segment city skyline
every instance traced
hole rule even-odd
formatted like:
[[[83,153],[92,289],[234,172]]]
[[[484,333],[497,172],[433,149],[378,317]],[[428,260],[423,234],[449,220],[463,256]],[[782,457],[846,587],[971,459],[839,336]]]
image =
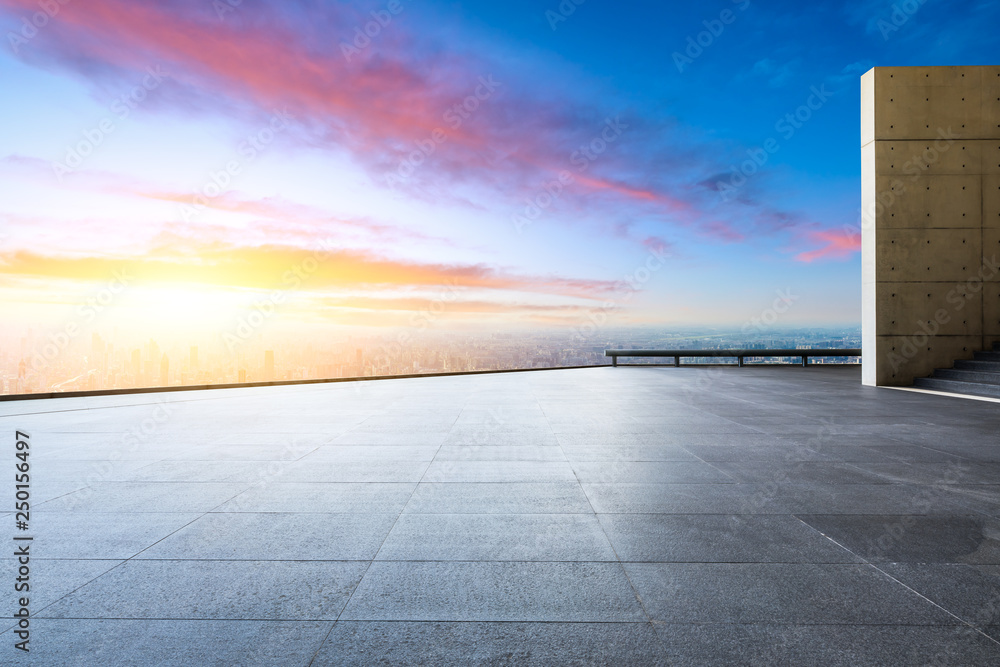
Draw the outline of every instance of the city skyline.
[[[860,345],[860,328],[767,329],[763,324],[749,322],[740,330],[707,329],[609,328],[572,332],[519,332],[470,334],[430,332],[418,337],[403,331],[396,334],[298,340],[277,336],[251,341],[234,351],[221,342],[197,343],[178,339],[138,340],[114,332],[92,333],[88,341],[63,339],[59,335],[37,336],[30,330],[17,341],[0,338],[0,394],[78,391],[311,380],[435,373],[610,365],[603,351],[608,348],[743,349],[856,348]],[[841,363],[837,358],[817,359],[812,363]],[[661,363],[657,359],[636,360],[631,363]],[[684,363],[699,363],[698,359],[688,359]]]

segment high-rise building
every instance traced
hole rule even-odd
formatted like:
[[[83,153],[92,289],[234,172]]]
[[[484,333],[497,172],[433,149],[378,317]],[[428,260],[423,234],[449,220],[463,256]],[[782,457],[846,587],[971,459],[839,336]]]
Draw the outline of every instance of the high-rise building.
[[[92,334],[92,347],[91,352],[90,367],[99,371],[103,374],[106,370],[106,346],[101,336],[96,332]]]
[[[267,381],[272,381],[275,379],[274,362],[274,354],[273,350],[266,350],[264,353],[264,379]]]
[[[198,366],[198,346],[191,346],[190,349],[189,365],[192,372],[197,370]]]
[[[131,358],[131,369],[133,377],[133,384],[136,386],[141,385],[142,378],[141,355],[141,350],[137,348],[132,351]]]
[[[168,356],[164,353],[160,362],[160,386],[169,386],[169,361]]]

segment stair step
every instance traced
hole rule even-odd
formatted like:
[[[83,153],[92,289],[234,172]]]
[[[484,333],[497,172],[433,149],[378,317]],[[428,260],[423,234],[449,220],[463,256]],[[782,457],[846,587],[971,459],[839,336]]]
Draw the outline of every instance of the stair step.
[[[974,356],[975,360],[986,361],[991,361],[1000,362],[1000,351],[984,351],[980,352],[975,352]]]
[[[973,395],[1000,398],[1000,386],[995,385],[944,379],[932,378],[917,378],[914,382],[914,386],[920,388],[953,393]]]
[[[957,369],[990,372],[1000,372],[1000,362],[996,361],[974,360],[957,360],[953,367]]]
[[[932,378],[937,379],[943,379],[996,385],[1000,386],[1000,372],[990,372],[958,369],[938,369],[934,371]]]

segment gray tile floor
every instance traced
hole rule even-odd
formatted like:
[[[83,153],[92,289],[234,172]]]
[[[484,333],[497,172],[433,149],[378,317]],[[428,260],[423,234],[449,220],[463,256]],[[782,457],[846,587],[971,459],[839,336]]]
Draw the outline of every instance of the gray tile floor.
[[[375,664],[1000,665],[1000,404],[860,386],[857,368],[618,368],[593,369],[0,403],[11,468],[15,429],[32,433],[31,665],[370,665]],[[12,475],[2,475],[0,497],[8,541],[14,534]],[[30,664],[13,649],[12,621],[4,622],[1,664]],[[14,560],[2,559],[3,608],[13,609]]]

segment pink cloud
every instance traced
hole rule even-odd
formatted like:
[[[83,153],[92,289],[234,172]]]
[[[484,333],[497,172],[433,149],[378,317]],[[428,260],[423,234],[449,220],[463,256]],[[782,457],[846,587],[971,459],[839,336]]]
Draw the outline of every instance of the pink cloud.
[[[516,205],[568,169],[575,176],[561,197],[572,210],[601,214],[629,207],[628,214],[695,227],[704,235],[726,242],[741,240],[759,214],[751,204],[724,211],[727,221],[708,214],[713,202],[702,190],[684,188],[684,182],[697,182],[705,151],[684,149],[683,133],[674,133],[668,119],[625,117],[627,130],[586,168],[574,169],[569,156],[602,135],[607,111],[573,99],[572,93],[540,85],[468,50],[441,49],[399,17],[358,53],[346,57],[340,48],[370,17],[361,9],[340,3],[317,5],[246,3],[220,21],[211,2],[92,0],[62,4],[59,15],[36,39],[32,52],[41,52],[97,81],[117,78],[128,82],[142,76],[148,66],[162,64],[174,93],[161,95],[188,112],[209,108],[253,122],[286,108],[297,123],[293,134],[305,143],[349,151],[380,185],[424,145],[434,146],[426,164],[399,186],[412,195],[463,198],[454,185],[474,185]],[[37,11],[37,0],[0,0],[15,16]],[[447,115],[465,100],[473,100],[474,112]]]
[[[339,47],[366,18],[341,5],[324,6],[322,17],[310,15],[306,21],[261,5],[243,7],[239,14],[220,22],[207,3],[139,3],[122,0],[96,0],[66,4],[40,40],[66,63],[92,76],[95,64],[137,77],[151,64],[160,64],[174,83],[216,97],[227,106],[242,100],[263,115],[285,108],[304,126],[311,126],[323,140],[348,148],[376,172],[389,173],[438,131],[437,168],[421,175],[442,173],[467,178],[471,175],[496,185],[530,191],[540,179],[553,177],[566,168],[567,145],[591,138],[552,105],[520,95],[502,99],[512,83],[494,80],[489,63],[463,54],[428,50],[422,54],[400,24],[385,29],[376,43],[347,60]],[[667,193],[597,176],[592,169],[588,176],[576,175],[574,190],[659,206],[666,212],[689,212],[692,205]],[[35,0],[0,0],[0,5],[19,13],[37,9]],[[447,114],[465,99],[480,107],[471,114]],[[330,35],[319,41],[309,21],[323,21]],[[507,157],[491,164],[486,156],[500,152]],[[252,13],[256,22],[237,20]],[[492,99],[475,101],[477,92]],[[599,125],[585,132],[600,132]]]
[[[830,229],[812,231],[807,236],[812,243],[823,244],[819,248],[797,254],[795,260],[808,263],[822,259],[844,259],[861,250],[861,235],[854,233],[849,233],[845,230],[835,230]]]
[[[298,236],[307,241],[321,239],[330,232],[341,231],[360,232],[380,240],[405,239],[419,241],[430,241],[446,245],[453,246],[454,242],[449,239],[425,234],[395,225],[376,222],[367,218],[351,218],[336,216],[317,208],[277,197],[252,199],[230,192],[211,199],[202,198],[197,205],[215,210],[280,222],[280,226],[272,227],[273,231],[281,233],[283,237]],[[141,189],[134,191],[124,190],[124,194],[134,194],[140,197],[176,203],[182,206],[193,206],[192,194],[188,193],[159,190]]]

